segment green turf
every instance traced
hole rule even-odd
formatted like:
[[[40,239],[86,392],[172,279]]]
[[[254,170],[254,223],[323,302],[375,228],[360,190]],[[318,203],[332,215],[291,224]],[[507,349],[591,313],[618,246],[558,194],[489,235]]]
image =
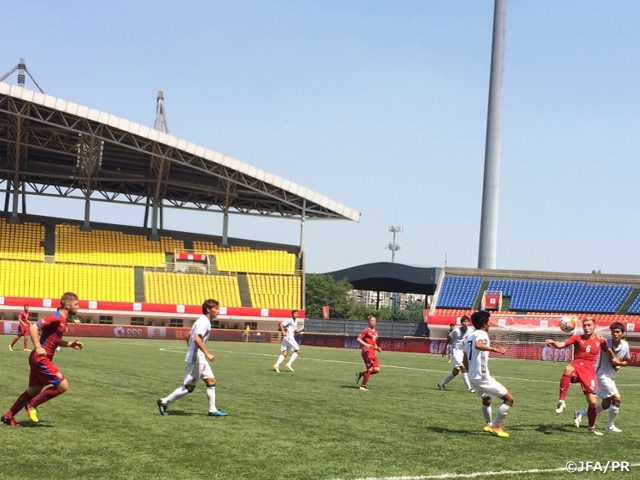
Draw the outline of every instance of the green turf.
[[[39,408],[40,424],[33,424],[22,412],[18,416],[22,429],[1,428],[0,478],[185,478],[318,479],[431,475],[514,470],[562,468],[568,461],[636,461],[640,434],[640,369],[624,368],[617,379],[624,400],[617,423],[624,433],[594,437],[572,426],[572,410],[586,404],[578,385],[571,388],[565,414],[554,414],[561,364],[491,359],[490,370],[515,395],[515,404],[503,425],[512,438],[501,439],[482,432],[483,419],[477,398],[466,391],[460,378],[452,381],[445,392],[436,389],[436,384],[451,368],[441,356],[381,352],[382,373],[371,378],[369,392],[358,391],[352,375],[363,366],[357,350],[304,347],[292,373],[270,371],[280,346],[223,342],[212,344],[216,359],[212,367],[217,377],[218,408],[229,413],[227,418],[207,418],[207,403],[202,381],[194,393],[170,405],[166,418],[157,414],[156,400],[181,385],[186,347],[184,342],[141,340],[85,339],[85,351],[61,350],[55,360],[70,381],[70,391]],[[6,346],[1,353],[0,409],[5,412],[25,386],[28,376],[27,352],[9,352]],[[499,478],[573,478],[564,472],[510,474]],[[606,413],[599,416],[598,425],[604,430]],[[639,465],[626,478],[639,478]]]

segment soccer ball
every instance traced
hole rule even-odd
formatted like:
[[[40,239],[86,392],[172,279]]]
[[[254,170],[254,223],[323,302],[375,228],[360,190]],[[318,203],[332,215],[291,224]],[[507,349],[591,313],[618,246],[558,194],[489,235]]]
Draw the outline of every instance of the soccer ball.
[[[562,331],[568,333],[573,332],[576,327],[576,322],[575,317],[571,316],[563,316],[560,320],[559,326]]]

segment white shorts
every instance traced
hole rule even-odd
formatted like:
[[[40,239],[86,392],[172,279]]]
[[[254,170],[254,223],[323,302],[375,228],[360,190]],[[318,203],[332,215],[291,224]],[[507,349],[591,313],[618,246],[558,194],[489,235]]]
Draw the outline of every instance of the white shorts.
[[[597,377],[598,385],[597,395],[603,399],[618,395],[619,393],[617,388],[615,384],[615,379],[610,378],[609,376],[602,375]]]
[[[462,350],[452,349],[451,353],[452,365],[453,368],[458,368],[462,366],[463,366],[463,361],[464,353]]]
[[[282,340],[281,352],[285,352],[289,349],[294,350],[294,351],[299,350],[299,346],[295,339],[289,339],[285,336]]]
[[[476,396],[480,398],[487,396],[493,398],[500,398],[504,396],[509,391],[503,385],[492,377],[481,379],[469,379],[472,386],[476,391]]]
[[[214,375],[210,366],[206,361],[202,363],[186,363],[184,375],[184,379],[183,384],[185,385],[189,384],[194,385],[197,383],[198,379],[204,380],[208,378],[214,378]]]

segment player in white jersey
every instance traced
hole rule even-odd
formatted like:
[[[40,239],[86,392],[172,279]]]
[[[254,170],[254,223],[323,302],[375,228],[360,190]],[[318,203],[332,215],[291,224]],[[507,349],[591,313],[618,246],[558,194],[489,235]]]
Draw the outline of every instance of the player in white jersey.
[[[291,314],[292,318],[286,320],[278,324],[282,334],[282,340],[281,353],[277,360],[276,364],[273,365],[272,369],[277,372],[280,372],[279,367],[281,363],[285,360],[290,349],[294,351],[290,359],[285,366],[289,371],[293,372],[292,364],[299,355],[300,351],[299,346],[294,336],[296,333],[300,333],[304,331],[304,327],[298,331],[298,324],[297,320],[298,316],[298,310],[292,310]]]
[[[609,409],[609,415],[606,431],[620,433],[622,429],[616,428],[615,423],[621,402],[621,397],[616,386],[615,381],[620,367],[627,366],[630,356],[629,344],[623,339],[625,328],[623,324],[619,322],[615,322],[610,325],[611,338],[605,339],[615,358],[613,359],[606,355],[601,355],[596,371],[598,387],[597,394],[603,401],[597,405],[597,413]],[[577,411],[574,412],[574,425],[579,428],[582,418],[587,414],[587,410]]]
[[[202,305],[202,314],[193,325],[189,336],[187,340],[188,348],[187,352],[183,386],[178,388],[166,397],[157,400],[157,405],[161,415],[166,415],[168,404],[194,391],[198,380],[202,379],[205,383],[209,406],[208,416],[221,417],[227,416],[227,413],[220,411],[216,408],[216,381],[209,363],[215,360],[214,355],[209,352],[205,345],[209,339],[212,323],[219,313],[219,302],[209,298]]]
[[[439,382],[437,386],[441,390],[445,390],[445,385],[457,376],[460,371],[462,372],[462,378],[467,388],[470,393],[475,393],[475,390],[470,385],[467,371],[463,364],[464,348],[465,340],[473,333],[473,329],[468,328],[470,320],[468,316],[463,316],[460,320],[460,326],[454,329],[449,332],[446,345],[451,345],[452,372],[447,375],[443,380]],[[443,351],[443,356],[446,354]]]
[[[483,430],[499,437],[507,437],[510,435],[502,429],[501,422],[508,413],[514,402],[514,397],[504,386],[490,375],[488,367],[489,352],[504,354],[507,350],[503,347],[491,347],[488,335],[490,313],[486,311],[478,311],[471,315],[471,320],[476,330],[465,340],[464,363],[468,371],[471,384],[476,391],[476,395],[482,400],[482,410],[486,424]],[[501,398],[504,403],[499,407],[493,420],[491,406],[492,398]]]

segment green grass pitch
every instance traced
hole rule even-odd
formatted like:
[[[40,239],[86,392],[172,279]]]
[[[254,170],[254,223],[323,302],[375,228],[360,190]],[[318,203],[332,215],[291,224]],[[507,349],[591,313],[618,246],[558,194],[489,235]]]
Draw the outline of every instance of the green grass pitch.
[[[573,410],[587,405],[578,385],[570,387],[567,410],[560,416],[554,413],[562,364],[491,359],[491,373],[515,395],[515,404],[502,426],[512,435],[506,440],[482,432],[483,420],[478,399],[465,391],[461,378],[454,379],[445,391],[437,391],[436,384],[451,368],[441,356],[381,352],[382,373],[371,377],[368,393],[358,390],[354,382],[354,373],[363,368],[359,350],[302,347],[302,354],[294,364],[295,373],[270,371],[280,348],[276,344],[211,343],[216,359],[212,366],[218,382],[217,395],[218,408],[229,413],[228,418],[207,418],[207,402],[202,381],[192,394],[170,405],[167,417],[159,416],[155,401],[181,385],[186,347],[184,342],[167,341],[99,339],[86,339],[84,351],[63,350],[56,355],[56,362],[70,381],[70,391],[37,409],[41,423],[33,424],[22,411],[17,418],[23,428],[1,427],[0,478],[27,478],[280,479],[340,479],[402,477],[431,478],[445,474],[467,474],[440,478],[484,478],[484,474],[468,477],[477,472],[519,471],[498,478],[575,478],[560,470],[569,461],[636,461],[640,435],[640,369],[624,368],[617,379],[623,401],[617,424],[624,432],[595,437],[573,426]],[[9,352],[5,345],[1,357],[0,411],[4,412],[25,388],[28,376],[27,352]],[[640,478],[640,466],[632,466],[627,478]],[[604,431],[606,412],[598,417],[598,426]],[[522,472],[533,469],[547,470],[540,473]]]

